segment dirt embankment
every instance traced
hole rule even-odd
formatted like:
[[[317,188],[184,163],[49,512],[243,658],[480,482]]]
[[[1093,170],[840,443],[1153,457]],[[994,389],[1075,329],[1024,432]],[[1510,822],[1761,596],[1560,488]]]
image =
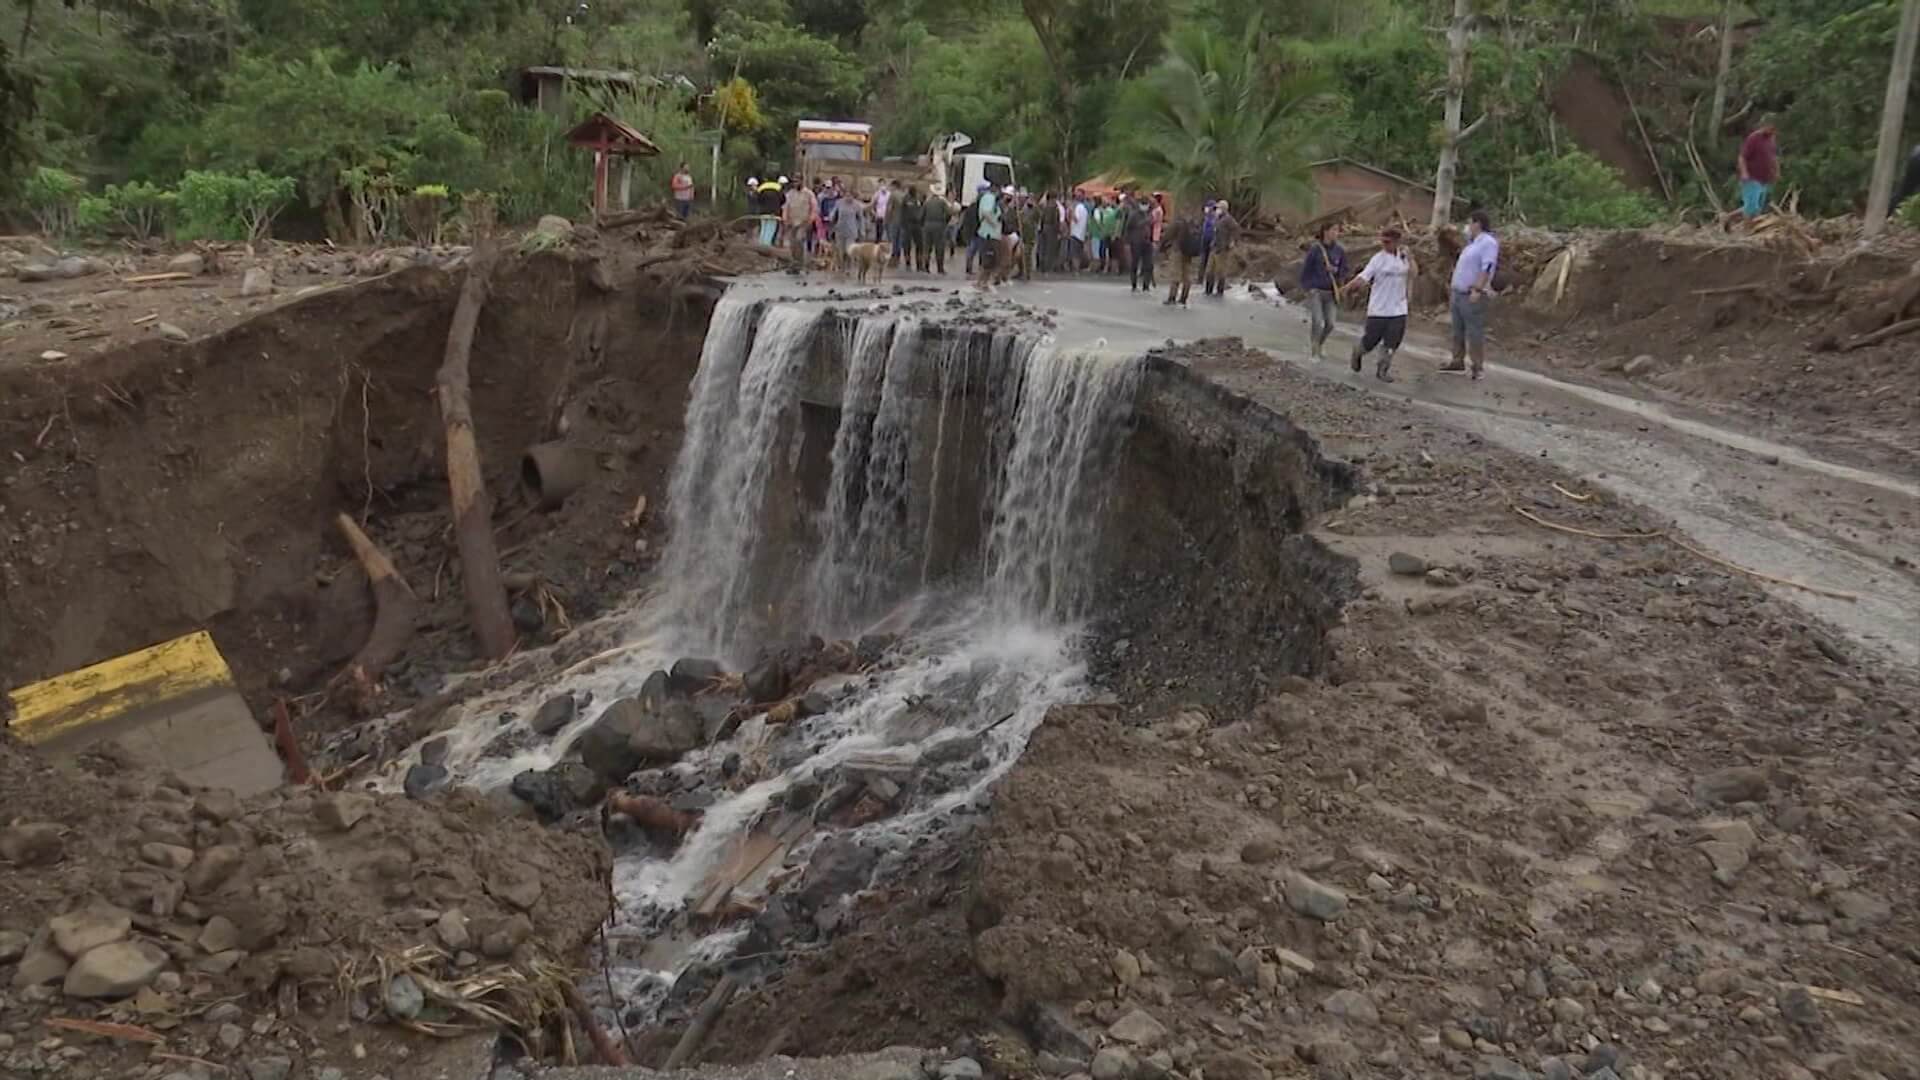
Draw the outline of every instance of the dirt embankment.
[[[258,712],[269,690],[298,697],[316,693],[362,642],[372,619],[367,581],[331,523],[336,512],[352,514],[392,555],[427,609],[417,638],[387,679],[391,705],[436,692],[443,674],[472,656],[445,512],[444,443],[432,390],[457,289],[456,276],[422,267],[300,298],[190,344],[148,340],[87,364],[0,372],[0,447],[14,459],[0,496],[8,526],[0,552],[0,636],[9,642],[0,680],[12,686],[208,626]],[[652,555],[644,529],[621,524],[643,495],[657,505],[679,436],[685,387],[697,362],[705,311],[700,298],[635,268],[636,254],[609,240],[605,252],[535,255],[503,266],[479,326],[472,365],[474,410],[507,571],[535,584],[516,595],[515,618],[527,642],[549,640],[629,589]],[[584,454],[587,484],[555,511],[537,507],[520,481],[524,451],[556,439]]]
[[[1284,680],[1254,708],[1238,708],[1199,681],[1184,708],[1134,713],[1129,704],[1056,710],[1000,787],[980,846],[891,889],[878,911],[821,950],[793,957],[783,979],[733,1005],[710,1044],[731,1061],[771,1044],[813,1055],[971,1036],[994,1074],[1275,1077],[1580,1075],[1748,1078],[1759,1061],[1786,1075],[1907,1076],[1916,1057],[1915,919],[1898,901],[1920,885],[1914,681],[1858,656],[1746,579],[1661,540],[1605,541],[1545,529],[1510,508],[1595,533],[1632,533],[1652,524],[1635,508],[1581,493],[1570,477],[1434,424],[1408,407],[1281,369],[1274,372],[1292,417],[1363,467],[1362,495],[1317,523],[1316,539],[1359,565],[1364,592],[1330,636],[1325,678]],[[1185,350],[1198,367],[1264,362],[1233,347]]]

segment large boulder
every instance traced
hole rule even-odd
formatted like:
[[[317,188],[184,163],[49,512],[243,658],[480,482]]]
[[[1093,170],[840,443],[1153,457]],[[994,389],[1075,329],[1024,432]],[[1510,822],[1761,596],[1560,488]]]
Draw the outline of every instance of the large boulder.
[[[122,941],[93,948],[76,961],[64,977],[63,992],[70,997],[112,999],[128,997],[150,984],[166,968],[167,954],[149,943]]]
[[[699,658],[682,658],[674,663],[669,674],[669,686],[677,694],[692,694],[707,688],[726,674],[724,666],[715,660]]]
[[[527,770],[515,776],[510,785],[510,793],[529,804],[546,821],[556,820],[576,810],[597,805],[608,791],[608,780],[582,762],[564,761],[544,770]]]
[[[691,702],[673,699],[656,711],[649,713],[635,728],[628,745],[647,764],[671,764],[687,753],[704,745],[707,740],[707,722],[700,711]]]

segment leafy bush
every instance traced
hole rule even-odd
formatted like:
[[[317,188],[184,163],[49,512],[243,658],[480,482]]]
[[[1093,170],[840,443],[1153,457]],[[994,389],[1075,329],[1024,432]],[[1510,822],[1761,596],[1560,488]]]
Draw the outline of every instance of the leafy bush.
[[[177,210],[179,198],[176,193],[144,181],[132,181],[124,185],[108,185],[101,199],[111,217],[110,224],[141,240],[151,239],[167,231]]]
[[[1660,217],[1659,207],[1646,195],[1628,188],[1616,170],[1582,151],[1538,153],[1522,161],[1514,177],[1511,211],[1531,224],[1550,227],[1634,228],[1650,225]]]
[[[296,192],[296,183],[292,178],[271,176],[256,170],[233,174],[195,170],[187,172],[179,186],[178,201],[181,218],[180,234],[183,239],[208,239],[241,240],[254,244],[269,237],[273,219],[292,201]]]
[[[40,166],[28,177],[23,192],[27,205],[43,232],[51,236],[64,236],[72,232],[84,188],[81,178],[62,170]]]
[[[445,211],[449,198],[449,191],[445,185],[427,184],[416,187],[403,206],[409,230],[418,242],[428,245],[440,244]]]
[[[1920,195],[1915,195],[1905,200],[1898,208],[1895,216],[1899,222],[1908,227],[1920,229]]]

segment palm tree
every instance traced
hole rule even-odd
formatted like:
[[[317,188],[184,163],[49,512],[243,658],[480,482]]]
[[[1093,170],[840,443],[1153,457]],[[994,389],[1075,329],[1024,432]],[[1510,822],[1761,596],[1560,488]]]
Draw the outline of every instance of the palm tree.
[[[1287,200],[1310,206],[1313,196],[1309,166],[1318,148],[1306,114],[1327,97],[1327,80],[1317,73],[1302,70],[1273,75],[1260,64],[1260,27],[1255,18],[1237,41],[1191,23],[1167,36],[1165,57],[1144,77],[1126,88],[1106,126],[1115,168],[1143,185],[1172,192],[1183,203],[1209,196],[1228,196],[1236,207],[1252,210],[1263,200]]]

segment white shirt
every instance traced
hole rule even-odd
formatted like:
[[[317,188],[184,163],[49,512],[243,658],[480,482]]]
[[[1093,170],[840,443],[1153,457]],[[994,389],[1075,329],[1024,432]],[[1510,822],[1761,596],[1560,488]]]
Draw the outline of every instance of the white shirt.
[[[1409,312],[1409,284],[1411,264],[1403,252],[1395,254],[1382,250],[1375,253],[1358,276],[1371,284],[1367,313],[1368,317],[1391,317],[1406,316]]]
[[[1086,240],[1088,231],[1089,212],[1085,203],[1075,202],[1072,212],[1070,234],[1073,239],[1080,240]]]

